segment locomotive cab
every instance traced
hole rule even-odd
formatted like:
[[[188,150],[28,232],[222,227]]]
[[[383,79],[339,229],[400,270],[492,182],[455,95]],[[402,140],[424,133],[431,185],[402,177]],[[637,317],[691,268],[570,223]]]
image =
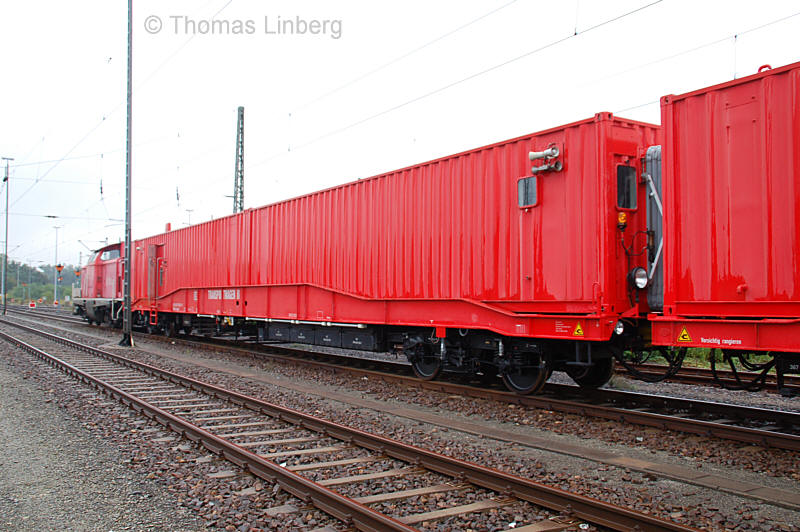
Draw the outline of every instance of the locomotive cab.
[[[81,270],[81,294],[80,299],[76,300],[76,312],[82,315],[91,323],[116,325],[121,318],[123,279],[123,266],[122,262],[123,246],[121,242],[97,250],[91,257],[88,263]]]

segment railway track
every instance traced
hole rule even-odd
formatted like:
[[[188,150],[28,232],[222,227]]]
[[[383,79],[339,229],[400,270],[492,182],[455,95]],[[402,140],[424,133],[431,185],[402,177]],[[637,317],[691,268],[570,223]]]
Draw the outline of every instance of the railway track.
[[[443,380],[422,381],[414,377],[408,364],[376,359],[355,359],[349,356],[302,349],[281,345],[252,343],[243,348],[226,340],[208,339],[201,341],[142,334],[143,338],[180,344],[188,347],[241,353],[250,356],[256,355],[292,364],[309,365],[340,372],[344,371],[358,375],[381,379],[389,383],[400,383],[449,394],[455,394],[571,414],[720,438],[768,447],[800,451],[800,413],[743,406],[732,404],[606,389],[590,390],[571,385],[548,383],[541,394],[524,396],[511,393],[499,386],[491,387],[455,383]],[[60,318],[57,320],[74,324],[76,320]],[[355,363],[366,367],[355,367]]]
[[[687,384],[711,386],[720,386],[715,380],[710,368],[683,366],[677,373],[666,381]],[[86,324],[85,320],[77,316],[72,316],[63,311],[50,310],[46,311],[20,309],[8,309],[12,312],[30,316],[37,316],[65,323],[71,323]],[[656,376],[664,374],[665,367],[658,364],[642,364],[636,367],[642,374]],[[736,381],[733,373],[729,370],[717,369],[719,379],[723,384],[735,385]],[[776,375],[772,373],[767,375],[764,389],[773,393],[778,393]],[[800,391],[800,376],[785,375],[785,386]],[[742,371],[738,373],[742,380],[748,382],[757,376],[756,374]],[[636,376],[629,374],[624,367],[617,365],[615,372],[636,380]]]
[[[682,366],[678,373],[666,380],[673,382],[711,386],[717,386],[712,370],[709,368]],[[666,366],[655,364],[642,364],[636,367],[641,373],[652,376],[657,376],[664,373]],[[733,372],[729,370],[717,369],[720,381],[724,384],[733,386],[737,384]],[[776,376],[773,372],[766,376],[764,389],[774,393],[778,392]],[[790,375],[784,375],[785,385],[800,391],[800,376]],[[758,375],[754,373],[741,371],[738,373],[742,381],[749,382]],[[625,375],[629,375],[625,368],[617,366],[616,372]],[[636,378],[634,375],[629,378]]]
[[[469,524],[469,514],[518,505],[532,504],[549,510],[552,516],[536,523],[516,523],[515,531],[567,530],[585,521],[616,530],[695,530],[682,525],[467,462],[462,461],[282,407],[150,366],[59,336],[5,320],[8,325],[56,344],[57,356],[1,330],[0,336],[41,360],[90,385],[264,479],[278,483],[284,490],[360,530],[416,530],[415,526],[447,519],[458,529],[458,518]],[[404,504],[417,496],[447,492],[464,494],[463,503],[422,512],[404,511]],[[381,491],[373,488],[384,479],[395,479],[416,476],[412,489]],[[355,469],[369,463],[375,470],[366,474],[352,474]]]

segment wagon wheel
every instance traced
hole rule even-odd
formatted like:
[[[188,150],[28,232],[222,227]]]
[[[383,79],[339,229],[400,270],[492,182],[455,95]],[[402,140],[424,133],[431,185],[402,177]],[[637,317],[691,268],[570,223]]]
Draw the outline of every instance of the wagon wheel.
[[[723,360],[729,366],[735,382],[721,379],[716,367],[716,349],[712,349],[709,356],[714,381],[723,388],[730,390],[737,390],[758,391],[764,387],[767,375],[775,365],[775,357],[768,353],[758,353],[747,351],[722,350]],[[771,357],[767,362],[755,362],[750,358],[761,354],[767,355]],[[752,378],[739,375],[741,371],[737,366],[751,373],[757,373]]]
[[[617,360],[629,373],[633,377],[640,380],[653,383],[665,380],[675,375],[680,369],[687,352],[687,348],[677,348],[661,346],[652,346],[642,349],[635,349],[623,352],[614,350],[614,356]],[[659,361],[657,359],[663,359],[666,363],[665,369],[660,373],[655,374],[648,372],[644,372],[638,367],[642,364]]]
[[[610,357],[596,360],[592,366],[569,366],[566,372],[579,386],[586,388],[599,388],[608,382],[613,374],[614,368],[614,357]]]
[[[550,374],[550,370],[551,362],[548,356],[535,353],[525,352],[512,354],[507,365],[502,371],[502,379],[508,389],[513,392],[518,394],[525,395],[537,392],[541,390]]]
[[[433,350],[433,345],[427,342],[419,343],[408,349],[408,358],[411,363],[412,368],[417,377],[423,380],[432,380],[436,378],[441,371],[442,367],[440,356]]]

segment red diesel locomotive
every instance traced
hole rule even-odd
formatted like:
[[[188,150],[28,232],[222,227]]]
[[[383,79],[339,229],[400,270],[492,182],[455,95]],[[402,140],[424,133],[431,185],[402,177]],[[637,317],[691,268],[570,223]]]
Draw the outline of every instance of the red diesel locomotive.
[[[795,257],[800,256],[800,92],[800,63],[695,92],[662,98],[663,128],[602,113],[592,118],[140,240],[132,245],[132,308],[135,326],[168,333],[241,334],[264,340],[294,342],[366,350],[396,350],[407,356],[419,378],[434,379],[441,371],[501,377],[512,391],[529,394],[540,389],[552,371],[564,371],[583,387],[600,386],[611,377],[615,358],[635,371],[635,363],[657,354],[670,361],[669,372],[677,371],[687,347],[721,348],[726,360],[767,371],[777,362],[780,374],[799,370],[800,278]],[[120,324],[122,303],[121,243],[101,249],[84,269],[78,310],[91,321]]]

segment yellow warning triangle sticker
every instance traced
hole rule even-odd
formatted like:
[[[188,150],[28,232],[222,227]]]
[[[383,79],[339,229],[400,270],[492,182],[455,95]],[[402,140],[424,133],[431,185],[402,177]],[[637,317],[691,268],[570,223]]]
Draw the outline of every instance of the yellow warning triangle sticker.
[[[680,332],[677,338],[678,343],[679,342],[692,342],[692,339],[687,330],[685,326],[684,326]]]
[[[584,332],[580,323],[579,321],[576,325],[575,329],[573,331],[573,335],[576,336],[584,336]]]

